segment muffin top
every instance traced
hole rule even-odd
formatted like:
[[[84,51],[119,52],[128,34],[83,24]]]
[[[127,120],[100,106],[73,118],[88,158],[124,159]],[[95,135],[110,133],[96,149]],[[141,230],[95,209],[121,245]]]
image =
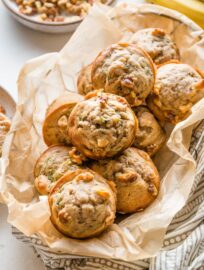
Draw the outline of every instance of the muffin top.
[[[130,41],[131,43],[135,43],[136,44],[147,52],[151,57],[153,61],[157,64],[161,64],[165,62],[169,61],[173,59],[179,59],[179,52],[175,44],[171,38],[163,29],[157,28],[148,28],[140,30],[133,35]]]
[[[100,159],[113,156],[128,147],[133,143],[137,126],[137,120],[132,110],[124,98],[112,94],[100,92],[92,92],[90,96],[88,96],[86,100],[81,102],[76,105],[71,114],[69,120],[69,135],[73,144],[83,153],[87,156],[94,159]]]
[[[129,147],[131,148],[126,149],[122,154],[118,155],[113,159],[108,159],[96,161],[93,161],[92,169],[102,175],[106,179],[114,181],[116,184],[116,186],[121,186],[126,185],[134,181],[145,181],[149,184],[149,188],[150,192],[155,193],[157,192],[158,183],[154,183],[155,177],[158,177],[158,173],[157,170],[148,154],[143,151],[133,147]]]
[[[47,195],[50,191],[52,187],[54,182],[55,182],[66,173],[69,171],[73,171],[83,166],[86,159],[75,147],[68,147],[60,145],[50,146],[46,151],[44,151],[38,159],[35,165],[34,172],[35,181],[35,185],[40,194]]]
[[[101,176],[90,170],[78,170],[68,174],[61,178],[52,190],[49,199],[52,216],[51,219],[57,228],[63,233],[74,238],[84,238],[94,236],[100,233],[110,225],[113,223],[115,216],[115,194],[108,182]]]
[[[77,82],[78,93],[82,95],[85,95],[94,90],[93,87],[91,79],[91,72],[92,66],[91,64],[87,66],[86,66],[83,68],[81,70],[78,77]]]
[[[131,147],[127,149],[121,154],[117,155],[114,159],[109,159],[94,161],[89,165],[93,170],[102,175],[106,179],[114,181],[116,185],[117,191],[117,211],[125,213],[129,213],[137,211],[145,208],[155,199],[158,194],[160,182],[159,174],[156,168],[148,154],[141,150]]]
[[[159,124],[152,113],[151,113],[147,107],[143,106],[139,106],[133,108],[138,120],[138,128],[136,133],[135,140],[133,144],[135,147],[145,151],[146,152],[151,156],[153,156],[161,147],[164,143],[166,138],[166,136],[165,132]]]
[[[168,121],[174,124],[184,119],[190,113],[192,105],[201,99],[204,95],[204,80],[201,73],[193,68],[187,64],[177,63],[168,63],[163,65],[158,68],[156,81],[154,90],[154,94],[150,98],[149,107],[159,119],[163,120]]]
[[[107,92],[119,95],[125,97],[131,106],[137,106],[141,104],[149,94],[153,88],[155,79],[155,72],[154,65],[151,59],[148,54],[134,44],[128,44],[121,43],[117,44],[114,44],[109,47],[101,52],[95,60],[92,65],[92,74],[91,74],[93,86],[96,90],[102,88]]]

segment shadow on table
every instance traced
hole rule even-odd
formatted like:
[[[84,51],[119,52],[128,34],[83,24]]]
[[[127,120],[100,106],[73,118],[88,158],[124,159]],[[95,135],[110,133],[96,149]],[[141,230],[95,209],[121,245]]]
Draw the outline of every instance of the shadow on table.
[[[11,26],[15,31],[16,37],[17,35],[19,39],[24,39],[28,43],[28,47],[30,44],[33,48],[35,46],[39,48],[44,51],[51,52],[57,51],[61,50],[63,46],[67,43],[68,39],[71,37],[72,33],[58,34],[45,33],[30,29],[16,21],[11,15],[7,14],[10,18],[9,19]],[[28,37],[30,38],[25,38]]]

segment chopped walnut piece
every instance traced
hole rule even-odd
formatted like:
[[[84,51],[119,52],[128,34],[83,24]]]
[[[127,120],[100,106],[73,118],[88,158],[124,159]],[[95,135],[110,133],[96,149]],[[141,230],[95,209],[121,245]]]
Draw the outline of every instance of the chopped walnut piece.
[[[157,188],[156,187],[153,183],[150,182],[149,185],[148,191],[149,189],[149,191],[152,195],[153,196],[157,196],[158,192]]]
[[[83,154],[82,154],[74,147],[73,149],[69,151],[69,154],[71,158],[74,162],[78,164],[82,164],[84,160],[85,162],[86,158]]]
[[[107,192],[102,190],[98,190],[97,192],[96,190],[97,195],[98,195],[104,199],[108,199],[110,197],[110,193]]]
[[[94,176],[92,173],[88,172],[83,172],[85,173],[82,173],[76,176],[75,180],[77,181],[81,181],[81,180],[85,182],[89,182],[93,180]]]

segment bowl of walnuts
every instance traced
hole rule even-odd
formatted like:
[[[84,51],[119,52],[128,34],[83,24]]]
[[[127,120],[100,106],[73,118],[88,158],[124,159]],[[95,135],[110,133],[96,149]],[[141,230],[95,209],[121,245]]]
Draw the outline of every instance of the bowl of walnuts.
[[[90,9],[93,4],[98,3],[106,5],[110,5],[114,0],[2,0],[3,3],[12,16],[19,22],[24,25],[32,29],[43,32],[52,33],[59,33],[73,32],[84,18],[88,14]]]

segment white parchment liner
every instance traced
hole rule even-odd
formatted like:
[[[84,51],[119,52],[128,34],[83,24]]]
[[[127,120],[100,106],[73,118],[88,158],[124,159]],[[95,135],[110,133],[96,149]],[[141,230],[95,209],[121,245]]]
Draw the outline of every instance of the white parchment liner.
[[[202,30],[194,23],[181,14],[159,7],[146,4],[138,6],[122,4],[115,8],[110,8],[107,16],[107,9],[101,6],[94,6],[90,14],[83,22],[63,49],[58,53],[49,54],[30,61],[23,67],[18,80],[19,97],[17,111],[13,120],[11,130],[6,139],[3,149],[3,156],[0,163],[1,175],[0,187],[1,199],[9,208],[8,222],[27,235],[37,234],[42,240],[47,245],[53,250],[77,255],[88,256],[105,257],[126,260],[135,260],[155,256],[161,247],[166,230],[174,215],[184,206],[193,183],[196,164],[188,150],[193,126],[200,120],[204,118],[204,99],[193,107],[193,113],[184,121],[178,124],[174,129],[168,141],[168,145],[157,154],[155,161],[162,177],[161,190],[157,199],[152,205],[142,212],[134,214],[124,219],[119,223],[114,225],[100,237],[87,240],[76,240],[67,238],[61,234],[54,228],[49,219],[50,214],[46,196],[38,197],[33,184],[33,167],[37,158],[46,147],[42,138],[42,124],[47,106],[58,96],[66,90],[76,91],[76,76],[82,66],[91,62],[101,49],[122,39],[127,40],[131,33],[145,27],[163,27],[175,40],[180,50],[182,60],[204,70],[204,39]]]

